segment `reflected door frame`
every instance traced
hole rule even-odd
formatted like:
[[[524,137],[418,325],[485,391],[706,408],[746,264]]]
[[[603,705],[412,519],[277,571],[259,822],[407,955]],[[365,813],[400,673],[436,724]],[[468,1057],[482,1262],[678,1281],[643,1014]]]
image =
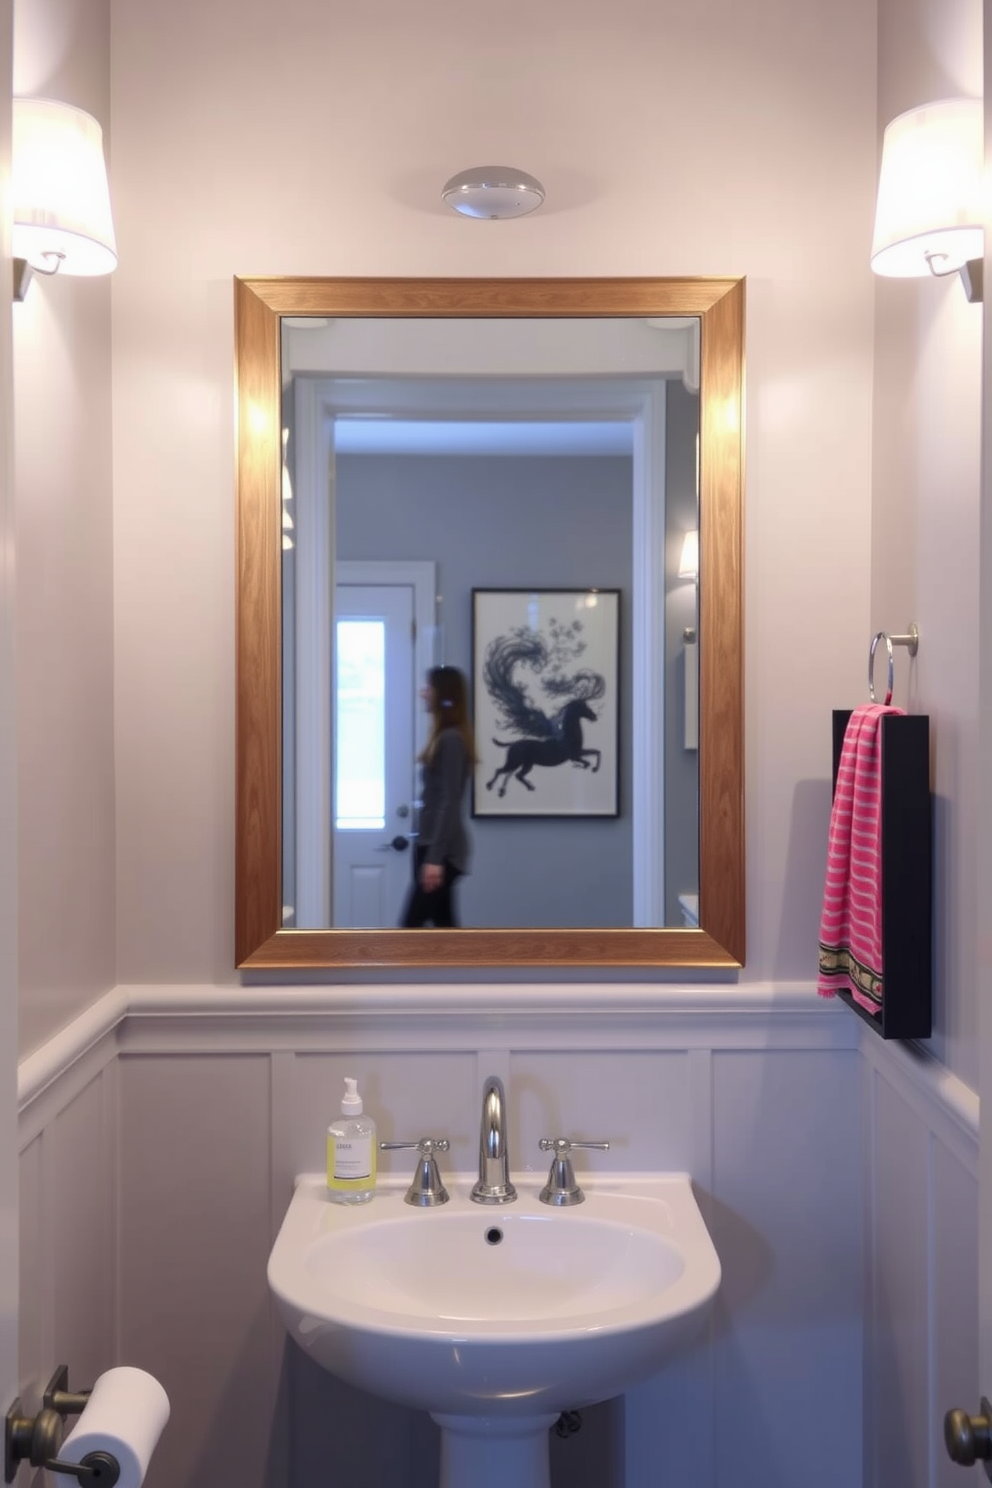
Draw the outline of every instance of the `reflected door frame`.
[[[291,744],[292,788],[284,801],[285,839],[293,846],[283,871],[292,884],[292,919],[284,921],[308,928],[330,928],[333,923],[333,703],[334,597],[331,577],[337,570],[333,513],[336,477],[334,414],[320,380],[297,377],[294,383],[292,422],[293,441],[292,528],[295,556],[294,633],[291,658],[285,658],[285,673],[294,677]],[[415,665],[423,675],[435,661],[436,567],[432,561],[349,563],[351,583],[405,583],[413,586],[416,627]],[[418,752],[425,740],[417,737]]]
[[[283,678],[292,677],[292,708],[283,707],[283,922],[298,926],[330,927],[332,921],[331,828],[333,806],[332,733],[333,574],[335,561],[334,503],[335,460],[333,420],[325,419],[316,383],[295,378],[291,413],[292,467],[283,471],[283,546],[293,549],[292,640],[283,646]]]
[[[333,602],[328,577],[336,563],[334,523],[335,467],[333,380],[304,376],[294,378],[294,516],[296,535],[295,645],[293,658],[295,735],[293,800],[284,807],[285,819],[292,812],[295,925],[311,929],[333,926],[332,803],[332,669]],[[665,924],[665,800],[664,789],[665,685],[665,506],[666,428],[665,382],[661,381],[647,390],[632,388],[625,407],[633,428],[632,495],[631,695],[631,781],[622,788],[622,809],[632,812],[634,901],[632,927],[653,927]],[[422,675],[436,661],[435,564],[396,563],[407,570],[430,569],[429,607],[421,597],[417,600],[418,666]],[[368,571],[381,575],[389,564],[372,563]],[[385,582],[369,577],[358,582]]]

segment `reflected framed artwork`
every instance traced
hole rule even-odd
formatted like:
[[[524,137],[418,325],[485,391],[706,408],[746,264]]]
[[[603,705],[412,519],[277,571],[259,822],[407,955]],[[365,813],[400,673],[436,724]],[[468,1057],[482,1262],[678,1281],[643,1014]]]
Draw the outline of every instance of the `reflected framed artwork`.
[[[617,817],[620,809],[619,724],[620,591],[589,588],[585,589],[474,589],[472,593],[472,658],[473,718],[478,759],[473,778],[473,817]]]

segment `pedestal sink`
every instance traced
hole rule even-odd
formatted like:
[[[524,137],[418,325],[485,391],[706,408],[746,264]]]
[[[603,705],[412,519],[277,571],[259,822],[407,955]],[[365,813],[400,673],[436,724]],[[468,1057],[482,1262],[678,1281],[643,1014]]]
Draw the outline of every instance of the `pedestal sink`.
[[[576,1208],[551,1208],[537,1200],[543,1177],[514,1174],[518,1201],[495,1210],[470,1202],[471,1177],[445,1179],[452,1199],[441,1207],[415,1210],[402,1202],[407,1185],[401,1179],[380,1181],[373,1202],[352,1209],[329,1202],[323,1176],[301,1177],[270,1256],[268,1282],[289,1334],[317,1363],[353,1385],[392,1401],[427,1410],[442,1428],[441,1488],[549,1488],[548,1431],[562,1412],[611,1398],[662,1367],[697,1331],[720,1282],[720,1264],[686,1173],[583,1178],[586,1201]]]

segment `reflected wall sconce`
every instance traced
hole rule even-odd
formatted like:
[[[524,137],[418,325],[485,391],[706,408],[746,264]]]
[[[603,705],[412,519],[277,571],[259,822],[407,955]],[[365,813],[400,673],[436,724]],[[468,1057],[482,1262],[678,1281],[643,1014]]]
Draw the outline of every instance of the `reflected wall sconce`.
[[[884,130],[871,257],[872,270],[885,277],[944,277],[959,272],[969,301],[981,302],[984,244],[982,194],[984,146],[984,115],[982,100],[952,99],[929,103],[896,116]]]
[[[685,534],[677,574],[678,578],[697,580],[699,565],[699,537],[698,530],[690,530]]]
[[[96,276],[111,272],[118,264],[101,125],[82,109],[49,99],[13,98],[13,113],[11,194],[13,207],[12,240],[16,299],[23,300],[33,273]]]
[[[545,198],[544,188],[536,178],[516,168],[501,166],[484,166],[470,169],[453,176],[442,189],[442,200],[455,211],[465,216],[492,220],[513,218],[528,214],[540,207]]]

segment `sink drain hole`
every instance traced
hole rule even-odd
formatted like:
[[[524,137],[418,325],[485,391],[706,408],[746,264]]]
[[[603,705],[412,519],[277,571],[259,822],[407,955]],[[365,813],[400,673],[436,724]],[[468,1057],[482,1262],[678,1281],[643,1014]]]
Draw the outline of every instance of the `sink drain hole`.
[[[494,1226],[487,1229],[485,1233],[485,1237],[486,1243],[492,1246],[498,1245],[503,1239],[503,1232],[501,1228]]]

